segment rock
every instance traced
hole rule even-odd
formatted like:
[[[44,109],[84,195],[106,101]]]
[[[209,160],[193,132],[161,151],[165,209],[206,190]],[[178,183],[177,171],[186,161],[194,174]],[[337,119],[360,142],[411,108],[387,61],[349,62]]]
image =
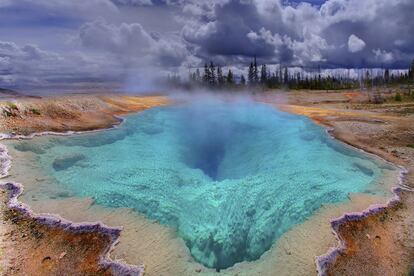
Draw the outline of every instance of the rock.
[[[22,142],[13,147],[17,150],[23,152],[32,152],[38,154],[44,154],[45,152],[45,150],[35,144],[26,142]]]
[[[147,126],[142,129],[145,134],[150,135],[155,135],[163,132],[163,128],[159,126]]]
[[[66,252],[62,252],[59,257],[59,259],[61,259],[68,253]]]
[[[47,262],[45,261],[50,261],[51,259],[51,257],[49,256],[47,256],[42,259],[42,263]]]
[[[56,197],[65,198],[70,197],[70,193],[67,191],[63,191],[61,192],[60,192],[56,194],[58,196]]]
[[[55,170],[58,171],[67,169],[73,166],[78,162],[85,159],[86,158],[83,154],[75,153],[73,154],[68,154],[61,157],[56,158],[53,163],[52,165]]]
[[[362,165],[357,163],[353,163],[353,166],[359,170],[363,173],[369,176],[373,176],[374,174],[373,170]]]

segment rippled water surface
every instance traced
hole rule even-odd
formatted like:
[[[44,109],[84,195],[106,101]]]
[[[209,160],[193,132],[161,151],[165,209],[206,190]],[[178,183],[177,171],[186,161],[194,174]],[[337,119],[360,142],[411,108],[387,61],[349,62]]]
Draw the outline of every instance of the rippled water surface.
[[[93,197],[98,205],[112,208],[129,207],[161,223],[176,229],[197,261],[209,267],[220,269],[229,267],[238,262],[258,259],[286,231],[310,217],[323,204],[347,201],[349,193],[375,192],[375,183],[382,175],[383,171],[373,160],[331,139],[322,129],[303,117],[282,113],[269,106],[248,102],[199,101],[190,104],[157,108],[127,117],[127,122],[117,129],[69,137],[52,137],[15,144],[15,148],[20,151],[30,151],[36,154],[41,167],[54,178],[63,191],[62,196]]]

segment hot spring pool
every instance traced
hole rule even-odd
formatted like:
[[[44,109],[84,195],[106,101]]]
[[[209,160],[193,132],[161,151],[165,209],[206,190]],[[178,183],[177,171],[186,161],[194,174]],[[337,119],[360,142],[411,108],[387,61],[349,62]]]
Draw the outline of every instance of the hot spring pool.
[[[286,232],[294,226],[306,220],[324,204],[333,204],[347,201],[349,193],[376,193],[375,183],[383,174],[383,168],[373,159],[330,138],[323,129],[304,117],[282,113],[267,105],[249,102],[200,101],[182,105],[156,108],[127,117],[127,121],[117,129],[68,137],[48,137],[13,144],[16,150],[34,153],[39,165],[47,174],[53,176],[61,189],[75,197],[94,197],[96,204],[106,208],[128,207],[160,223],[174,228],[186,244],[195,260],[209,267],[219,269],[227,268],[239,262],[256,260],[266,251]]]

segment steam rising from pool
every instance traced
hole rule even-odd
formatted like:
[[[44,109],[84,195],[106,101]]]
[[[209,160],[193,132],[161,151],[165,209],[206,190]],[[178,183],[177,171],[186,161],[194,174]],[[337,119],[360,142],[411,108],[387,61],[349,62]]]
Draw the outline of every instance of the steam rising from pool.
[[[128,117],[126,123],[117,129],[72,137],[52,137],[45,141],[17,144],[15,149],[34,152],[45,171],[55,177],[61,188],[78,197],[93,197],[98,205],[112,208],[129,207],[161,223],[173,227],[184,240],[192,255],[198,262],[218,270],[232,266],[239,262],[256,260],[278,240],[282,234],[308,218],[324,204],[347,201],[349,193],[373,192],[377,179],[383,175],[382,169],[373,160],[330,139],[323,130],[305,118],[280,112],[266,105],[243,101],[231,102],[207,100],[167,107],[156,108]]]

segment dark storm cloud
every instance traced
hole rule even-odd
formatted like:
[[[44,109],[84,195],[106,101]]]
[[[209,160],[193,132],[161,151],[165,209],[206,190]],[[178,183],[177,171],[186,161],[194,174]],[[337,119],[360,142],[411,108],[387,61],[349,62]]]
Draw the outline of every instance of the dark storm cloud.
[[[188,4],[184,9],[193,17],[184,28],[183,35],[186,40],[199,46],[199,56],[239,56],[250,59],[255,56],[272,63],[281,63],[304,62],[295,56],[309,51],[301,40],[304,36],[302,27],[294,23],[300,23],[295,9],[291,7],[287,10],[277,1],[247,1],[233,0],[199,8],[196,3]],[[307,17],[309,12],[317,13],[310,5],[302,5],[301,10]],[[308,59],[318,59],[317,52]],[[310,34],[309,39],[314,40],[319,38]],[[321,41],[321,48],[325,43]]]
[[[337,45],[333,50],[325,52],[328,62],[333,66],[356,67],[374,67],[387,66],[399,68],[406,67],[411,59],[414,55],[414,36],[412,31],[414,27],[414,19],[411,14],[414,9],[414,2],[409,0],[385,1],[375,1],[331,1],[326,3],[325,16],[328,22],[327,26],[323,30],[321,34],[327,41],[330,45]],[[366,46],[360,51],[352,52],[346,47],[339,47],[349,41],[350,36],[355,36],[362,40]]]
[[[206,56],[212,55],[233,56],[252,56],[256,54],[261,57],[271,57],[274,52],[274,46],[263,42],[259,39],[249,39],[248,34],[252,32],[257,32],[267,24],[261,17],[256,6],[252,3],[233,0],[222,5],[218,4],[212,8],[213,16],[208,18],[207,14],[201,17],[201,23],[192,29],[188,24],[183,33],[185,38],[188,42],[196,44],[200,46],[202,51],[200,54]],[[277,10],[274,18],[277,19]]]
[[[195,44],[199,47],[198,55],[202,57],[211,56],[238,56],[250,58],[255,55],[266,58],[269,62],[286,63],[293,65],[314,66],[318,65],[351,67],[380,66],[402,67],[407,66],[410,56],[414,54],[413,50],[414,36],[412,32],[414,25],[414,18],[412,14],[414,7],[414,2],[410,0],[330,0],[320,6],[314,6],[304,3],[293,6],[283,6],[278,1],[256,0],[232,0],[218,2],[207,5],[196,2],[188,3],[184,9],[188,11],[192,18],[188,20],[183,32],[184,38],[189,42]],[[358,44],[363,45],[360,50]]]

